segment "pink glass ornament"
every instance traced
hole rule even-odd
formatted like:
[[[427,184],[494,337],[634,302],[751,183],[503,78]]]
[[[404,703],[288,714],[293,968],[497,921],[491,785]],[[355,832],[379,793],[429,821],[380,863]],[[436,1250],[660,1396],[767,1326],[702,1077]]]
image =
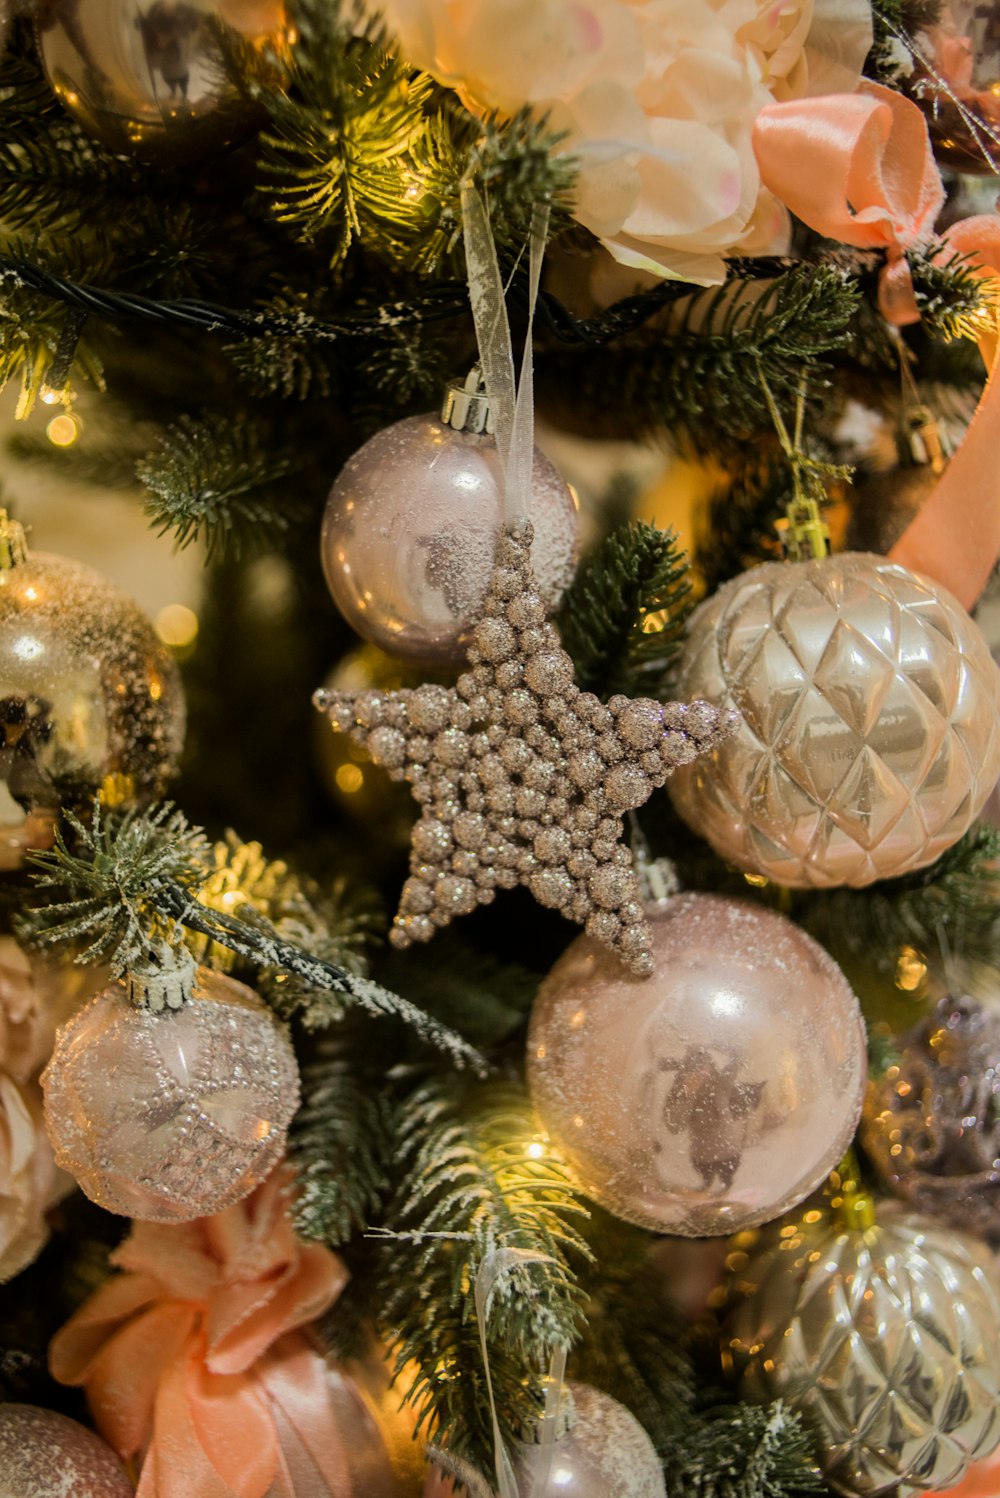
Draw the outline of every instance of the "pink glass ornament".
[[[43,1076],[46,1124],[58,1160],[93,1200],[110,1211],[150,1221],[182,1221],[214,1214],[245,1196],[270,1173],[284,1153],[287,1128],[299,1102],[299,1073],[287,1032],[251,990],[226,976],[200,968],[192,997],[181,1009],[152,1013],[133,1006],[122,983],[111,984],[58,1031],[54,1052]]]
[[[833,960],[800,928],[770,910],[718,896],[685,894],[650,910],[655,968],[652,978],[636,980],[589,937],[576,939],[543,983],[532,1016],[528,1046],[528,1080],[541,1120],[576,1172],[586,1193],[626,1221],[685,1237],[731,1233],[773,1218],[810,1193],[841,1158],[859,1121],[867,1074],[865,1034],[856,998]]]
[[[80,1424],[56,1412],[28,1405],[4,1404],[0,1406],[0,1490],[5,1498],[110,1498],[132,1498],[133,1488],[119,1459],[106,1443]]]
[[[677,771],[670,781],[670,796],[683,818],[728,862],[793,887],[860,886],[925,867],[952,846],[972,824],[1000,775],[1000,673],[978,628],[951,594],[934,582],[874,554],[846,553],[805,562],[764,564],[728,582],[695,613],[679,672],[679,695],[738,710],[742,720],[735,733],[711,755]]]
[[[405,419],[376,434],[351,458],[333,486],[323,520],[321,554],[327,584],[340,611],[358,633],[396,658],[431,668],[446,668],[462,662],[470,630],[484,601],[493,571],[497,534],[502,522],[503,480],[494,438],[452,429],[430,414]],[[578,516],[573,495],[552,464],[537,449],[534,453],[530,515],[535,536],[531,557],[538,591],[549,611],[554,609],[572,578],[578,551]]]
[[[555,1442],[547,1474],[541,1469],[539,1447],[523,1446],[516,1463],[521,1498],[609,1498],[664,1498],[665,1488],[662,1468],[651,1440],[634,1416],[612,1397],[589,1386],[574,1383],[569,1385],[573,1405],[569,1429]]]

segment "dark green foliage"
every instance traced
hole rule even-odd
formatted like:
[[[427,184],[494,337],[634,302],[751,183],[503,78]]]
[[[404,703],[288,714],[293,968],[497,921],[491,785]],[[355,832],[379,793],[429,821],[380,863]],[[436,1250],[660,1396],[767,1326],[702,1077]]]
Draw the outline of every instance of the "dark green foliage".
[[[939,241],[908,252],[907,259],[911,272],[917,307],[920,311],[922,332],[926,337],[948,340],[992,327],[995,321],[995,310],[985,294],[988,285],[971,267],[969,257],[952,253],[943,259],[944,248]]]
[[[699,1418],[692,1431],[677,1439],[663,1453],[668,1498],[790,1498],[794,1495],[827,1491],[812,1457],[812,1441],[798,1416],[779,1402],[759,1408],[743,1405],[723,1405]]]
[[[490,1052],[517,1036],[529,1014],[539,978],[524,966],[520,955],[500,956],[476,946],[460,931],[453,927],[437,935],[430,947],[387,956],[377,966],[379,980],[403,994],[444,1023],[459,1029],[475,1044]]]
[[[657,697],[663,689],[667,673],[683,642],[685,625],[692,606],[686,557],[678,547],[676,534],[639,521],[614,531],[584,563],[564,600],[561,621],[562,643],[575,661],[577,685],[607,698],[617,693]]]
[[[780,556],[780,547],[775,526],[792,497],[792,473],[773,433],[746,448],[730,467],[727,481],[711,498],[703,516],[696,542],[694,561],[707,593],[711,594],[725,581],[761,561],[774,560]]]
[[[496,1281],[489,1312],[490,1363],[501,1421],[508,1440],[539,1416],[539,1381],[552,1350],[571,1346],[580,1331],[582,1298],[570,1266],[585,1261],[587,1250],[573,1220],[586,1215],[563,1165],[548,1144],[537,1159],[529,1151],[543,1137],[522,1089],[504,1081],[469,1088],[453,1077],[429,1079],[399,1105],[397,1163],[403,1175],[384,1216],[387,1231],[400,1235],[388,1241],[383,1257],[385,1298],[379,1317],[398,1339],[398,1367],[413,1359],[419,1369],[412,1396],[422,1422],[433,1420],[435,1440],[487,1470],[491,1463],[492,1435],[473,1301],[474,1280],[485,1258],[511,1250],[538,1257],[512,1260]]]
[[[766,283],[736,279],[693,296],[642,333],[592,351],[543,355],[539,365],[541,395],[558,410],[563,392],[572,392],[573,409],[610,413],[615,435],[640,437],[664,429],[699,452],[717,452],[721,442],[727,453],[757,428],[768,429],[770,420],[760,381],[764,378],[781,404],[790,404],[805,369],[823,369],[831,356],[847,344],[859,297],[859,288],[848,272],[830,264],[799,265]]]

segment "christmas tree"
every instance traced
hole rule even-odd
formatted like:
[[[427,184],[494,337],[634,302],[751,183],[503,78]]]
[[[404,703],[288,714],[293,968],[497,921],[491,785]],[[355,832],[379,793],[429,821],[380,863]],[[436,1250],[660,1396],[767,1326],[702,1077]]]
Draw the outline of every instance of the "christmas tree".
[[[750,1498],[1000,1491],[1000,1048],[998,912],[1000,695],[993,584],[1000,542],[996,492],[1000,7],[963,0],[586,0],[25,0],[6,8],[0,71],[0,378],[14,401],[0,535],[0,1490],[5,1498],[446,1498]],[[139,580],[178,553],[200,569],[196,596],[147,616],[115,583],[31,533],[39,492],[72,493],[111,551],[110,489],[138,495],[148,529]]]

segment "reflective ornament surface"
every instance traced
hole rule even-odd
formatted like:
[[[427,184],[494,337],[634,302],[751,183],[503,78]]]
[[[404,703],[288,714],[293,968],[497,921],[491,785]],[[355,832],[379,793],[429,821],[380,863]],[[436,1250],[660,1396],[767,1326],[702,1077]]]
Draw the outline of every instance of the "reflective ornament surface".
[[[281,0],[100,0],[39,0],[34,9],[39,49],[53,90],[76,121],[112,151],[164,164],[183,165],[233,142],[252,130],[259,117],[254,103],[230,80],[220,26],[234,29],[236,43],[258,46],[281,41],[286,23]]]
[[[350,459],[332,489],[322,523],[321,556],[327,583],[341,614],[360,635],[401,660],[438,669],[460,664],[487,594],[502,515],[503,480],[494,438],[452,429],[430,414],[406,419],[379,432]],[[574,574],[579,545],[577,509],[573,495],[552,464],[536,449],[534,453],[530,515],[535,537],[532,557],[538,593],[547,612],[554,610]]]
[[[572,1408],[569,1429],[554,1443],[547,1475],[543,1470],[540,1446],[523,1445],[515,1461],[519,1498],[628,1498],[664,1498],[665,1488],[662,1468],[651,1440],[634,1416],[621,1404],[604,1393],[586,1385],[571,1382]]]
[[[738,711],[742,720],[734,735],[699,763],[681,769],[671,780],[671,796],[680,814],[728,862],[794,887],[862,886],[924,867],[934,861],[969,828],[1000,775],[1000,674],[980,631],[947,590],[874,554],[847,553],[808,562],[762,564],[725,585],[693,615],[679,674],[679,691]]]
[[[410,869],[389,939],[400,949],[431,939],[435,930],[495,899],[496,890],[527,886],[539,903],[580,922],[636,973],[650,972],[649,936],[630,853],[623,843],[623,813],[644,803],[675,766],[703,752],[730,731],[729,717],[702,703],[684,704],[613,696],[607,705],[574,686],[574,666],[533,587],[530,522],[507,526],[497,541],[490,590],[467,652],[468,666],[453,689],[429,683],[414,689],[352,693],[321,689],[314,696],[315,705],[395,780],[407,779],[424,812],[413,829]]]
[[[861,1129],[861,1141],[883,1184],[918,1210],[987,1237],[995,1247],[1000,1243],[1000,1016],[966,998],[947,997],[905,1038],[899,1060],[870,1082]]]
[[[111,1498],[132,1498],[133,1487],[119,1458],[103,1440],[77,1422],[48,1409],[14,1403],[0,1405],[0,1490],[5,1498]]]
[[[585,1193],[619,1217],[660,1232],[689,1236],[724,1234],[766,1221],[802,1199],[823,1180],[850,1143],[860,1113],[866,1078],[866,1041],[857,1000],[831,958],[800,928],[770,910],[714,895],[684,894],[647,911],[652,931],[653,977],[639,983],[587,937],[575,940],[543,983],[532,1014],[527,1046],[530,1094],[545,1127],[568,1159]]]
[[[250,988],[202,967],[191,1000],[180,1009],[155,1014],[131,1005],[122,983],[113,984],[83,1007],[57,1034],[54,1053],[42,1076],[46,1124],[58,1160],[93,1200],[110,1211],[148,1221],[184,1221],[218,1212],[245,1196],[270,1173],[284,1153],[287,1129],[299,1102],[299,1073],[288,1034]]]
[[[723,1346],[738,1367],[746,1364],[740,1393],[754,1400],[784,1399],[821,1432],[819,1457],[827,1482],[838,1492],[854,1495],[898,1494],[898,1498],[956,1484],[970,1461],[988,1455],[1000,1440],[1000,1282],[988,1248],[974,1238],[898,1209],[880,1207],[879,1225],[867,1230],[840,1230],[827,1219],[769,1231],[738,1276],[738,1290],[745,1295],[723,1331]]]
[[[183,741],[185,710],[178,670],[137,605],[91,568],[54,556],[32,552],[25,561],[0,570],[0,870],[20,867],[26,849],[52,846],[54,817],[61,803],[72,806],[99,791],[109,803],[142,803],[158,796],[176,767]]]
[[[924,110],[936,157],[959,172],[988,175],[1000,172],[1000,3],[996,0],[945,0],[937,10],[935,22],[921,29],[916,36],[918,55],[915,68],[905,83],[906,90]]]

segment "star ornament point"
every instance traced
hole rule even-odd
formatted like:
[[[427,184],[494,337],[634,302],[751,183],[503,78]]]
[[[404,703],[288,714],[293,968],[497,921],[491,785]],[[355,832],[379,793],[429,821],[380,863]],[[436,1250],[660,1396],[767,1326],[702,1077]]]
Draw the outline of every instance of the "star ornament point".
[[[642,805],[673,769],[709,751],[730,734],[732,715],[703,702],[664,704],[648,698],[612,697],[607,703],[574,685],[574,668],[534,586],[530,563],[531,523],[517,522],[500,533],[489,590],[468,651],[468,665],[453,688],[430,684],[396,691],[316,692],[315,705],[395,779],[408,781],[422,812],[412,834],[410,866],[390,940],[403,949],[495,897],[497,891],[525,885],[541,905],[557,909],[619,955],[626,966],[640,977],[652,971],[650,935],[629,850],[623,841],[623,814]]]

